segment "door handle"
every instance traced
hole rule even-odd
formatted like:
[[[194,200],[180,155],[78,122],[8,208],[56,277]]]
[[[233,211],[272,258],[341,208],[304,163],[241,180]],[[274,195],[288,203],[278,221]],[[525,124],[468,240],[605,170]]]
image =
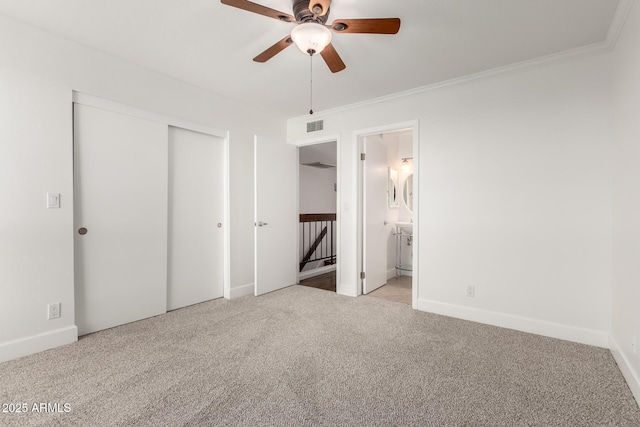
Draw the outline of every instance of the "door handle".
[[[78,229],[78,233],[81,235],[83,235],[87,234],[88,230],[86,229],[88,228],[82,227]]]
[[[260,221],[257,224],[258,228],[259,227],[267,226],[268,224],[268,223]]]

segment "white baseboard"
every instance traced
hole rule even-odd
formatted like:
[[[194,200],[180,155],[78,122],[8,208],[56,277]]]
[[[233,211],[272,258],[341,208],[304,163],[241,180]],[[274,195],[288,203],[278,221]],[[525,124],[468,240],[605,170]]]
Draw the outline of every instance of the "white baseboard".
[[[43,351],[60,346],[76,342],[78,338],[78,328],[74,325],[44,333],[0,344],[0,363]]]
[[[333,265],[325,266],[314,269],[304,271],[299,273],[299,280],[303,280],[308,278],[313,277],[327,273],[336,270],[336,266],[335,264]]]
[[[404,270],[400,271],[394,268],[392,269],[387,270],[387,280],[388,280],[397,276],[412,276],[412,271],[406,271]]]
[[[611,335],[610,340],[610,350],[616,362],[635,398],[636,402],[640,405],[640,374],[634,369],[627,356],[614,338]]]
[[[418,310],[429,312],[476,322],[545,336],[609,349],[609,334],[604,332],[571,326],[497,312],[488,311],[469,307],[421,299],[418,302]]]
[[[254,295],[254,283],[250,283],[242,286],[236,287],[230,289],[230,299],[238,298],[244,296],[250,295]]]

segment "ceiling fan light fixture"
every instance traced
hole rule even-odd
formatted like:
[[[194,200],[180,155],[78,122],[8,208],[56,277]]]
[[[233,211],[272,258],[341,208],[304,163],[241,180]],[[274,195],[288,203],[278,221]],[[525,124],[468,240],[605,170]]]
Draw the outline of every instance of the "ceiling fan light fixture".
[[[303,53],[308,54],[313,50],[313,54],[319,54],[325,47],[331,43],[332,35],[330,30],[323,25],[313,22],[308,22],[297,25],[291,32],[291,38],[296,45]]]

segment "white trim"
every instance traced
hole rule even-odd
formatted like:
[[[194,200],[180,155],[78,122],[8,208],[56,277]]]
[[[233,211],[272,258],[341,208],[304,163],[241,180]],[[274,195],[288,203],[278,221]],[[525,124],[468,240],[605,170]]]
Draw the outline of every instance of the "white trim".
[[[579,56],[583,56],[608,51],[610,48],[609,43],[603,41],[589,45],[541,57],[467,75],[398,92],[322,111],[322,114],[327,116],[362,108],[372,105],[383,103],[444,88],[477,80],[493,76],[521,70],[554,62],[566,60]],[[308,120],[308,115],[295,117],[290,119],[291,122],[296,122]]]
[[[413,232],[414,240],[412,265],[418,266],[420,241],[419,236],[419,182],[420,148],[420,123],[418,119],[405,121],[372,127],[353,131],[353,135],[354,145],[357,151],[355,156],[357,165],[353,168],[356,174],[358,214],[357,217],[357,248],[358,254],[356,258],[358,263],[358,272],[364,271],[364,261],[362,257],[363,249],[363,188],[362,162],[360,160],[360,152],[362,152],[361,139],[370,135],[380,134],[405,130],[411,130],[413,139],[413,158],[414,208],[412,213],[413,219]],[[418,309],[419,293],[419,272],[417,267],[412,274],[412,309]],[[356,279],[356,288],[351,291],[357,295],[362,295],[362,280]]]
[[[331,271],[335,271],[337,263],[333,265],[330,265],[316,268],[316,269],[307,270],[305,271],[299,272],[299,280],[303,280],[312,277],[314,277],[325,274]]]
[[[355,138],[362,137],[384,133],[397,132],[405,130],[417,130],[419,123],[419,119],[413,119],[415,120],[410,120],[367,128],[353,131]],[[416,160],[415,152],[414,154],[414,161]],[[415,136],[414,141],[415,143]],[[359,155],[358,160],[359,162]]]
[[[258,296],[257,289],[257,283],[259,279],[257,274],[258,266],[257,222],[258,202],[257,204],[258,194],[257,190],[258,188],[257,183],[258,179],[257,174],[257,161],[258,163],[257,153],[258,135],[254,133],[253,142],[253,214],[254,221],[253,232],[253,258],[254,262],[253,269],[254,283],[252,283],[252,291],[253,295]],[[247,288],[247,284],[242,288]]]
[[[360,275],[360,280],[358,281],[357,296],[363,295],[367,282],[366,276],[367,254],[367,235],[366,231],[367,217],[367,213],[366,209],[367,203],[367,165],[366,161],[367,147],[367,137],[374,132],[367,132],[367,134],[358,134],[356,140],[354,137],[354,144],[357,148],[356,158],[358,174],[358,214],[357,218],[358,242],[358,254],[357,258],[358,266],[357,272],[365,272],[364,280]],[[362,154],[365,154],[365,161],[362,161]]]
[[[341,152],[342,148],[340,135],[335,136],[336,146],[336,240],[335,244],[336,258],[336,293],[343,288],[342,281],[342,231],[342,182],[341,178],[342,174],[342,167]]]
[[[616,362],[635,398],[636,402],[640,405],[640,373],[635,371],[627,356],[614,338],[610,335],[609,342],[610,350]]]
[[[356,297],[360,296],[354,293],[358,288],[358,282],[354,282],[356,283],[342,283],[342,288],[339,293],[337,287],[337,294],[349,297]],[[338,272],[340,271],[338,268]]]
[[[228,138],[228,132],[210,126],[147,110],[124,104],[73,90],[72,98],[73,102],[96,108],[102,109],[143,119],[182,128],[223,138]]]
[[[237,287],[234,287],[230,289],[230,298],[228,299],[233,299],[249,295],[253,295],[254,293],[254,283],[251,283]]]
[[[393,268],[387,270],[387,280],[389,280],[396,277],[406,276],[410,277],[413,276],[412,271],[403,271],[405,270],[400,271],[395,268]]]
[[[328,135],[318,136],[311,138],[294,141],[289,143],[300,147],[319,144],[333,142],[339,143],[340,134],[334,134],[332,135]]]
[[[418,303],[418,310],[432,313],[476,322],[539,335],[605,348],[609,348],[609,334],[605,332],[555,323],[536,319],[485,310],[424,299],[420,299]]]
[[[223,294],[224,298],[229,299],[231,298],[231,284],[230,280],[231,262],[230,251],[231,253],[230,218],[230,133],[227,131],[224,138],[223,181],[224,191],[223,198],[224,207],[223,220],[223,234],[224,256],[223,287]]]
[[[336,240],[335,244],[336,258],[336,264],[333,266],[336,270],[336,293],[340,294],[343,288],[342,281],[342,277],[340,265],[341,255],[341,214],[341,169],[342,165],[341,158],[341,139],[340,134],[335,134],[331,135],[323,135],[289,142],[298,147],[300,147],[325,143],[336,142]],[[296,195],[299,215],[299,199],[300,195],[299,182],[299,166],[296,171],[297,181],[297,186]],[[302,272],[297,272],[297,283],[305,277]],[[299,232],[299,227],[297,227],[296,240],[298,243],[300,239]],[[299,163],[299,149],[298,150],[298,165]]]
[[[608,49],[613,49],[617,43],[617,41],[621,33],[627,18],[631,10],[635,0],[620,0],[618,7],[614,16],[607,35],[606,41]]]
[[[414,266],[411,272],[412,280],[412,307],[414,310],[418,309],[419,293],[419,281],[420,259],[419,255],[420,251],[420,185],[420,124],[418,119],[412,121],[413,151],[413,204],[412,214],[413,222],[413,250],[412,265]]]
[[[301,240],[300,233],[301,229],[299,220],[300,216],[300,148],[301,147],[297,146],[296,151],[296,163],[295,172],[296,176],[295,181],[296,186],[295,193],[296,217],[295,240],[297,248],[295,254],[296,252],[296,261],[300,260],[300,244]],[[301,278],[300,264],[298,264],[297,268],[295,268],[296,275],[296,279],[295,283],[299,285]]]
[[[43,351],[71,343],[76,342],[78,338],[78,328],[74,325],[55,330],[7,342],[0,345],[0,363]]]
[[[528,68],[578,57],[610,51],[614,48],[635,0],[620,0],[619,4],[605,40],[587,45],[503,66],[471,74],[402,91],[322,111],[318,114],[325,116],[361,108],[367,106],[427,92],[496,75],[503,74]],[[289,119],[290,122],[307,121],[312,116],[304,115]]]

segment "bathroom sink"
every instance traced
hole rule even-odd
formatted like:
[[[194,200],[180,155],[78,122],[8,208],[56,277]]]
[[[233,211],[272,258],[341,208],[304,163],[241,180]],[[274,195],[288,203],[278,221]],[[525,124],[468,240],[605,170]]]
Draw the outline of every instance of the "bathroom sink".
[[[413,223],[409,222],[396,222],[397,231],[399,232],[403,232],[407,234],[412,234],[413,228]]]

